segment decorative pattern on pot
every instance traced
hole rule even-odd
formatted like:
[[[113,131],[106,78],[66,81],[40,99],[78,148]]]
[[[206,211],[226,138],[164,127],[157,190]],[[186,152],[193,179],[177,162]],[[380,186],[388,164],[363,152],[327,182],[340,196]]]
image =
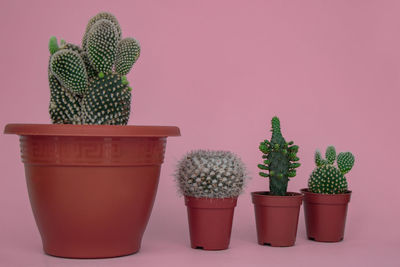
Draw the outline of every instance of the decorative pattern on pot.
[[[101,165],[106,166],[118,166],[147,165],[162,164],[163,162],[166,143],[166,138],[147,138],[105,137],[43,137],[21,136],[20,140],[21,148],[21,156],[23,163],[33,164],[62,165],[67,165],[72,164],[76,166],[82,165],[86,166],[90,165],[97,166]]]
[[[304,199],[304,206],[306,225],[308,238],[312,240],[324,242],[336,242],[341,241],[344,237],[345,224],[347,215],[348,204],[351,196],[351,191],[348,190],[348,184],[344,174],[348,173],[352,168],[355,160],[353,154],[349,152],[345,152],[339,153],[336,157],[336,150],[333,146],[329,146],[326,151],[324,159],[318,149],[315,154],[315,163],[317,166],[310,176],[308,183],[308,189],[303,189]],[[337,160],[337,166],[333,165]]]
[[[178,164],[175,176],[178,184],[179,192],[185,196],[185,204],[187,207],[191,244],[191,248],[200,248],[206,250],[223,250],[229,247],[234,211],[237,201],[238,196],[242,192],[247,176],[245,167],[240,158],[231,152],[223,151],[217,151],[198,150],[187,153]]]
[[[288,183],[290,179],[296,176],[296,170],[300,165],[297,155],[299,147],[292,141],[286,142],[281,133],[280,121],[278,117],[273,117],[271,121],[272,127],[272,135],[271,140],[265,140],[260,143],[259,149],[262,153],[263,163],[257,166],[263,171],[258,174],[262,177],[269,178],[269,191],[252,192],[252,199],[254,206],[257,231],[257,237],[259,245],[282,246],[292,246],[295,244],[300,206],[302,202],[302,195],[298,193],[287,192]]]

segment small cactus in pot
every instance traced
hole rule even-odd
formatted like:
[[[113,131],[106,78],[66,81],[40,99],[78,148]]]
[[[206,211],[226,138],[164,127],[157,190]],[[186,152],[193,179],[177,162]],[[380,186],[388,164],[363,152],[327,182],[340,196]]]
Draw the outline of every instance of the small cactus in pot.
[[[302,189],[304,196],[304,202],[305,218],[308,238],[312,240],[324,242],[337,242],[343,240],[345,228],[348,205],[352,192],[348,190],[348,184],[345,176],[353,167],[355,159],[351,152],[342,152],[336,155],[336,150],[334,146],[330,146],[326,149],[325,158],[322,157],[321,153],[317,150],[315,154],[315,161],[316,167],[311,174],[308,181],[308,189]]]
[[[345,176],[344,175],[350,171],[354,165],[355,159],[351,152],[341,152],[336,157],[336,151],[334,146],[329,146],[326,151],[325,156],[325,160],[322,156],[318,149],[315,154],[315,161],[316,167],[311,174],[309,179],[308,184],[309,191],[313,193],[330,194],[342,194],[347,192],[348,188],[348,184]],[[335,161],[337,162],[337,166],[334,165]]]
[[[131,88],[125,75],[129,73],[133,65],[137,60],[140,54],[140,47],[137,41],[130,37],[122,39],[120,27],[115,17],[111,13],[104,12],[98,14],[89,21],[82,43],[82,47],[61,40],[59,45],[55,37],[51,37],[49,43],[50,56],[48,74],[51,96],[50,100],[49,111],[52,122],[56,124],[89,124],[126,125],[129,119],[131,102]]]
[[[271,140],[267,140],[267,139],[260,143],[259,149],[262,153],[263,163],[258,165],[258,168],[262,170],[259,174],[262,177],[269,178],[270,195],[286,196],[289,179],[296,176],[296,170],[300,165],[297,155],[299,147],[292,141],[286,142],[281,132],[280,121],[278,117],[273,117],[271,121],[272,127],[272,135]]]
[[[191,244],[191,248],[201,248],[205,250],[216,250],[227,249],[229,245],[234,211],[237,202],[237,198],[242,191],[247,177],[246,169],[239,157],[232,153],[227,151],[217,151],[198,150],[187,153],[179,162],[176,171],[175,176],[178,186],[179,193],[185,196],[185,203],[187,207]]]
[[[296,176],[296,169],[300,166],[299,159],[297,155],[299,148],[293,141],[287,142],[282,135],[280,121],[276,116],[271,119],[272,130],[272,136],[270,140],[267,139],[260,143],[259,149],[262,153],[263,164],[258,164],[258,168],[262,170],[258,174],[264,178],[269,178],[269,191],[262,191],[252,192],[252,201],[254,205],[257,231],[257,240],[260,245],[268,245],[276,247],[283,247],[292,246],[295,244],[300,207],[302,203],[302,194],[293,192],[287,192],[288,183],[290,179]]]

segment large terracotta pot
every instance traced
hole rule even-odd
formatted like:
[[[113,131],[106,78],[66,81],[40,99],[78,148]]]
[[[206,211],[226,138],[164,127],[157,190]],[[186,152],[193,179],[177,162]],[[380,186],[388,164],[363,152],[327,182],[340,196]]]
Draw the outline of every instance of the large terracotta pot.
[[[305,218],[308,238],[312,240],[323,242],[337,242],[343,240],[348,206],[351,196],[351,190],[344,194],[318,194],[309,192],[307,188],[300,191],[304,194],[304,204]]]
[[[178,127],[128,126],[75,125],[52,125],[10,124],[5,127],[5,133],[20,135],[21,156],[24,164],[30,202],[37,225],[42,238],[44,251],[48,254],[55,256],[77,258],[97,258],[121,256],[137,252],[140,248],[142,237],[151,213],[157,190],[161,165],[163,161],[167,136],[180,136]]]
[[[185,196],[185,204],[187,208],[189,226],[191,243],[191,248],[198,248],[206,250],[223,250],[229,247],[234,211],[234,209],[237,203],[237,198],[197,198]]]
[[[252,200],[254,204],[258,243],[261,245],[269,245],[275,247],[282,247],[293,246],[295,243],[297,232],[299,212],[303,196],[299,193],[288,192],[286,196],[281,196],[269,195],[269,192],[259,191],[261,192],[252,192]]]

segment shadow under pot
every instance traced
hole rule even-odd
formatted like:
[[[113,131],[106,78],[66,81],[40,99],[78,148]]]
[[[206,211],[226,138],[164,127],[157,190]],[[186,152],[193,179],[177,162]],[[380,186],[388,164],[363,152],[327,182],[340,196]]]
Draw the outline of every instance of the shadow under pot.
[[[254,205],[258,243],[261,245],[269,245],[275,247],[285,247],[292,246],[295,244],[297,232],[299,213],[302,202],[303,195],[299,193],[288,192],[286,196],[281,196],[269,195],[269,192],[259,191],[261,192],[252,192],[252,201]]]
[[[185,204],[187,208],[189,228],[190,233],[191,247],[195,249],[214,250],[223,250],[229,247],[234,212],[237,202],[237,198],[194,198],[196,197],[185,196]]]
[[[300,191],[304,194],[304,209],[308,239],[323,242],[338,242],[343,240],[348,206],[351,196],[351,190],[344,194],[321,194],[309,192],[307,188]]]
[[[32,209],[43,243],[45,253],[55,256],[73,258],[98,258],[113,257],[131,254],[139,251],[143,235],[150,216],[156,195],[161,167],[163,162],[167,136],[179,136],[179,129],[175,127],[127,126],[91,125],[56,125],[8,124],[4,133],[20,135],[21,156],[24,164],[27,186]]]

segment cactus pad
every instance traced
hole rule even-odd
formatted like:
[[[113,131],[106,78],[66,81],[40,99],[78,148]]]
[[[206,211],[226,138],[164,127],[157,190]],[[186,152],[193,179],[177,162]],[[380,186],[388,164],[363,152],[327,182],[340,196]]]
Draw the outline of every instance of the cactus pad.
[[[326,154],[325,155],[327,163],[332,164],[335,162],[336,158],[336,151],[334,147],[333,146],[329,146],[326,151]]]
[[[98,77],[93,79],[89,85],[89,89],[82,102],[82,111],[85,122],[89,124],[125,125],[127,124],[129,118],[130,110],[131,93],[129,88],[123,81],[120,75],[114,74],[107,74],[102,78]]]
[[[338,167],[343,174],[345,174],[349,172],[352,168],[355,160],[353,155],[349,152],[342,152],[341,154],[340,152],[337,158],[337,163]]]
[[[91,29],[94,24],[100,20],[104,19],[109,21],[114,24],[115,27],[118,33],[119,39],[121,39],[122,34],[120,26],[115,16],[110,13],[106,12],[103,12],[99,13],[89,20],[86,29],[82,42],[82,48],[86,50],[87,50],[87,46],[86,48],[88,36]]]
[[[87,45],[87,50],[88,56],[92,66],[96,71],[101,72],[107,73],[111,72],[114,64],[117,44],[118,46],[119,38],[118,33],[113,23],[108,20],[103,19],[96,22],[92,27],[88,34]]]
[[[75,95],[68,90],[62,87],[58,80],[49,72],[49,84],[51,93],[51,97],[49,107],[49,111],[52,123],[59,124],[78,124],[82,122],[80,117],[81,101],[80,97]]]
[[[117,54],[116,58],[115,67],[116,72],[122,75],[126,75],[131,69],[133,65],[137,60],[140,54],[140,48],[139,44],[135,39],[131,38],[126,38],[122,40],[118,43],[117,50]]]
[[[68,89],[77,94],[82,94],[86,91],[88,84],[88,80],[84,63],[82,59],[77,52],[67,49],[58,51],[52,55],[50,63],[50,67],[51,71],[61,84],[64,87]]]

